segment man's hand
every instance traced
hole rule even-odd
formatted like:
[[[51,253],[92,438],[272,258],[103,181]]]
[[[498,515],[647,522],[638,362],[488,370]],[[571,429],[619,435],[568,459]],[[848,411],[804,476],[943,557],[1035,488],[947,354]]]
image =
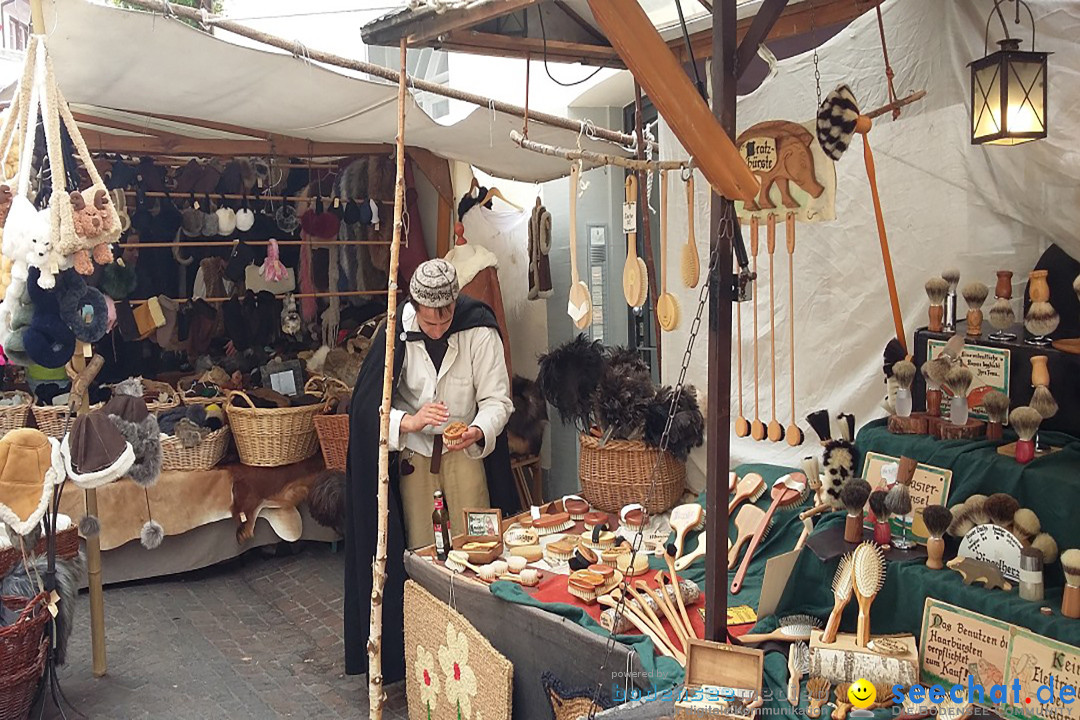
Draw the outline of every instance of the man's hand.
[[[453,447],[448,449],[452,451],[461,451],[483,440],[484,434],[480,428],[475,426],[471,426],[463,433],[461,442]]]
[[[402,418],[400,426],[401,431],[407,433],[419,432],[430,426],[438,426],[447,422],[449,418],[449,413],[445,404],[439,403],[426,403],[416,414],[407,414]]]

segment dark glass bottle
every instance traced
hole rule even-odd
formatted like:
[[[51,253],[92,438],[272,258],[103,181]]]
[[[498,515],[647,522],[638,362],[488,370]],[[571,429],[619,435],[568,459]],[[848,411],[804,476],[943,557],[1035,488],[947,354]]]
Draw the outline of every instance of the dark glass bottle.
[[[436,555],[440,561],[445,561],[451,548],[450,519],[442,490],[434,490],[434,509],[432,516]]]

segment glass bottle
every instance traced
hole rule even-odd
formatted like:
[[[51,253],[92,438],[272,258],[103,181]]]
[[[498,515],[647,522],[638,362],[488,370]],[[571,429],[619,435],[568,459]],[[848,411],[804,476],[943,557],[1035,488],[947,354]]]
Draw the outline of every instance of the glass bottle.
[[[440,561],[445,561],[451,548],[450,519],[442,490],[436,489],[434,493],[434,509],[432,516],[436,555]]]

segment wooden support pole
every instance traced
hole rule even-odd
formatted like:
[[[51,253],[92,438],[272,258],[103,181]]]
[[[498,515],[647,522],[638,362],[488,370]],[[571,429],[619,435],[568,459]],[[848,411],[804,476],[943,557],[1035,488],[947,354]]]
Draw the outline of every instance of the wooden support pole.
[[[386,323],[385,363],[380,411],[378,510],[377,548],[373,565],[373,578],[368,649],[369,659],[369,717],[373,720],[381,720],[386,697],[383,685],[381,650],[382,646],[383,594],[386,578],[389,502],[389,433],[395,345],[396,339],[397,291],[397,278],[400,252],[405,189],[405,155],[404,144],[406,88],[408,77],[406,73],[406,42],[403,38],[400,43],[400,67],[398,88],[396,152],[396,172],[393,238],[390,250],[389,271],[389,287]]]
[[[657,282],[655,256],[653,250],[651,234],[651,218],[649,206],[649,175],[652,171],[648,168],[638,171],[640,175],[638,183],[639,192],[638,206],[642,221],[641,231],[638,236],[642,238],[649,286],[649,298],[652,311],[656,342],[655,354],[658,376],[663,380],[662,367],[662,334],[656,314],[659,286]],[[641,160],[645,157],[643,107],[641,87],[635,80],[635,138],[637,142],[637,158]],[[660,262],[667,262],[663,257]]]
[[[788,0],[764,0],[757,10],[749,27],[738,48],[735,63],[736,78],[741,77],[757,53],[759,47],[765,40],[788,4]]]
[[[710,208],[711,252],[719,254],[709,274],[708,357],[708,386],[706,512],[706,535],[715,538],[728,537],[728,478],[730,459],[730,415],[732,336],[732,239],[723,235],[719,229],[726,214],[730,228],[737,221],[732,200],[718,195],[714,187],[711,197]],[[736,128],[736,0],[716,0],[712,17],[713,49],[711,66],[712,110],[727,135],[734,139]],[[727,554],[719,551],[710,553],[706,565],[706,598],[705,639],[720,642],[727,640]]]

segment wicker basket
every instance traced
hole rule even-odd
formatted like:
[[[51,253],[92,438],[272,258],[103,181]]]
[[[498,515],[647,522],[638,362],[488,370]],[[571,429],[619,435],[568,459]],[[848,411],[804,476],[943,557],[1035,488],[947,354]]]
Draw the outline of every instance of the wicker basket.
[[[67,431],[69,425],[68,421],[69,409],[66,405],[31,406],[32,411],[37,428],[46,435],[60,440]],[[104,403],[98,403],[90,407],[91,411],[99,409],[104,406]],[[70,421],[74,423],[74,418]]]
[[[44,672],[49,645],[48,637],[41,637],[36,654],[22,667],[4,667],[4,671],[0,676],[0,720],[26,720],[29,714]]]
[[[190,448],[184,447],[180,439],[174,436],[163,437],[161,442],[163,454],[162,470],[186,471],[207,470],[217,465],[227,452],[231,435],[230,429],[226,426],[212,432],[205,436],[199,444]]]
[[[80,548],[80,540],[77,527],[73,525],[57,533],[56,540],[57,558],[68,559],[75,557]],[[20,549],[15,547],[5,547],[0,552],[0,577],[3,577],[22,560],[22,554]],[[42,536],[39,540],[30,555],[44,555],[47,551],[46,537]]]
[[[314,422],[326,469],[345,471],[349,437],[349,414],[326,414],[315,416]]]
[[[20,403],[16,405],[7,405],[0,407],[0,438],[11,430],[24,427],[27,420],[27,414],[31,405],[33,404],[33,399],[28,393],[21,391],[14,391],[11,393],[5,393],[5,395],[12,395],[20,398]]]
[[[47,605],[45,593],[40,593],[32,599],[3,595],[2,602],[7,609],[20,611],[19,617],[13,624],[0,628],[0,675],[5,677],[12,671],[24,668],[32,664],[37,657],[46,625],[51,618]]]
[[[627,504],[640,503],[652,514],[662,513],[672,508],[684,494],[686,474],[685,465],[669,454],[636,440],[609,440],[602,448],[598,438],[582,434],[580,438],[580,476],[582,495],[595,507],[606,512],[617,513]],[[653,497],[647,498],[653,469],[659,458],[659,465]]]
[[[188,405],[202,405],[219,404],[224,407],[227,398],[223,395],[207,397],[187,394],[198,379],[197,377],[190,377],[180,380],[177,384],[180,391],[183,404]]]
[[[147,401],[147,408],[152,413],[156,413],[168,410],[176,407],[181,404],[181,399],[179,394],[176,389],[168,383],[147,379],[143,379],[144,393],[144,398],[151,396],[159,396],[164,393],[168,398],[164,401]]]
[[[326,402],[292,408],[257,408],[244,391],[230,391],[225,407],[241,463],[249,466],[278,467],[302,461],[312,456],[317,451],[318,441],[313,419],[325,411]],[[236,406],[233,401],[237,397],[243,399],[250,407]]]

